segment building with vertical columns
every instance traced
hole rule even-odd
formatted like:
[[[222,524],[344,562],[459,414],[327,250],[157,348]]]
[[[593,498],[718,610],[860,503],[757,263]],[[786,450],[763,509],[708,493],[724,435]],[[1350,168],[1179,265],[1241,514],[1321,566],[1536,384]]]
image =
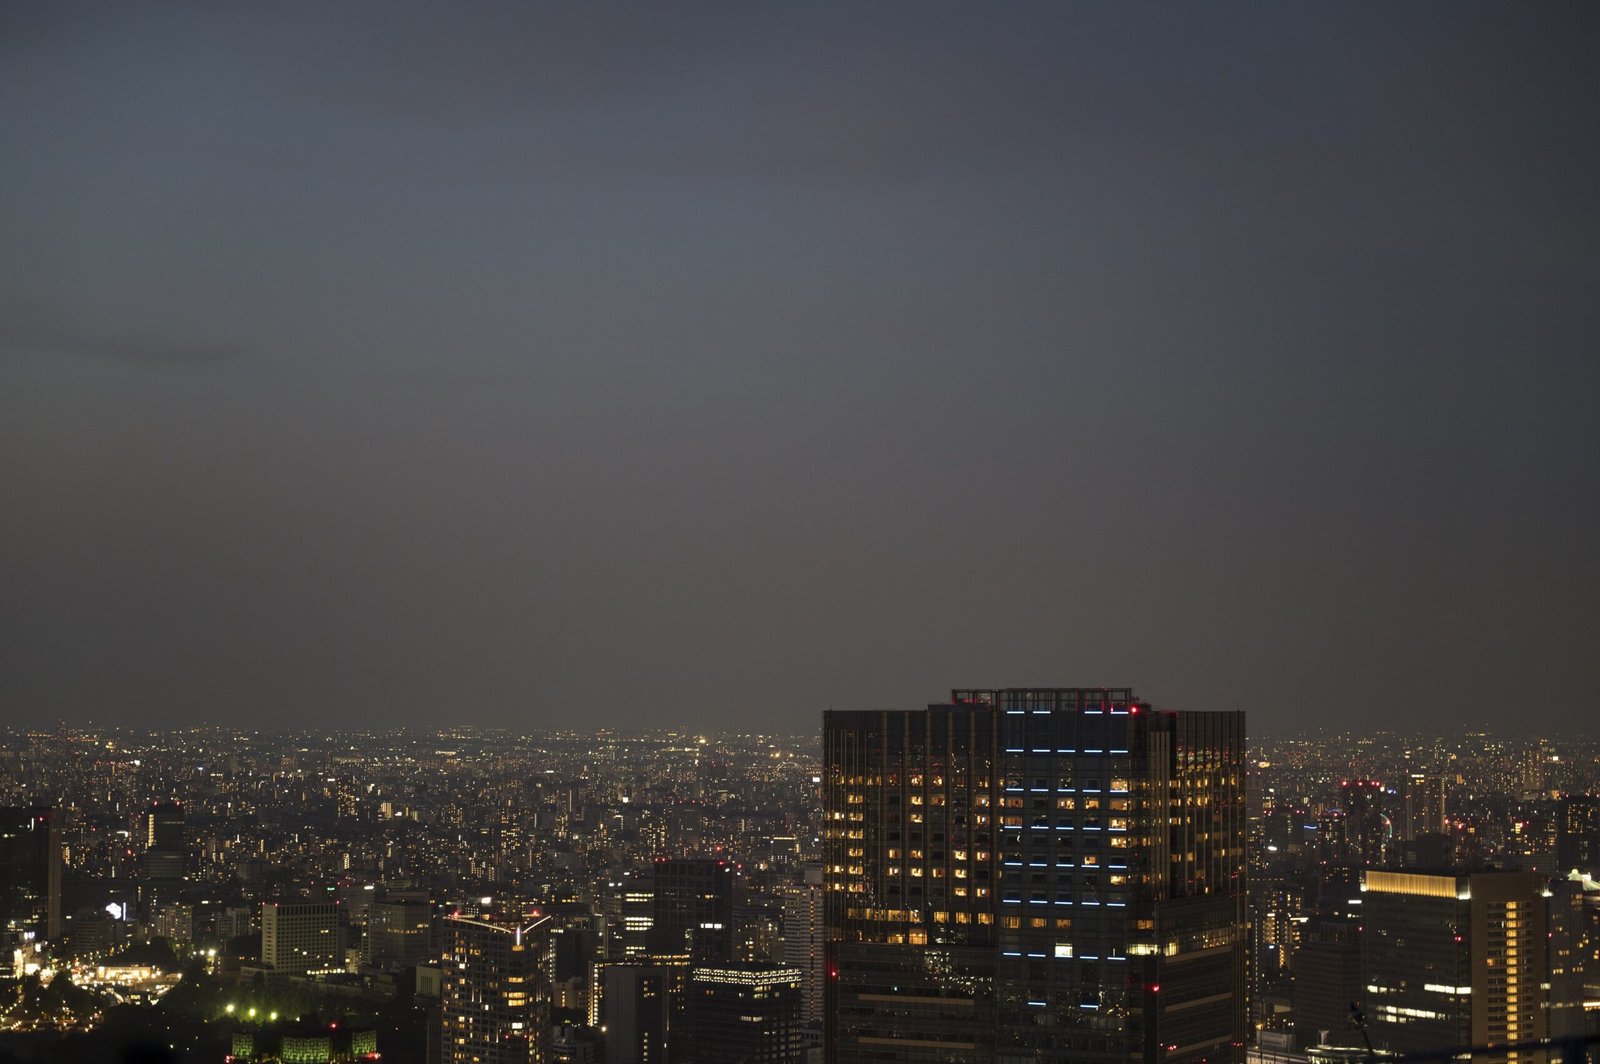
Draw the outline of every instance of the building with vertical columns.
[[[824,719],[828,1019],[825,1051],[832,1062],[875,1061],[1243,1061],[1246,1033],[1246,888],[1243,714],[1157,712],[1126,688],[955,690],[950,702],[918,711],[828,712]]]
[[[545,964],[551,920],[548,916],[524,922],[502,923],[483,917],[450,916],[444,920],[445,946],[441,992],[441,1064],[542,1064],[549,1059],[550,991]]]
[[[802,1023],[820,1028],[824,1014],[824,926],[822,872],[821,865],[806,865],[799,882],[787,885],[784,890],[783,932],[784,944],[783,952],[784,964],[802,972]]]
[[[1547,879],[1534,873],[1486,871],[1467,874],[1368,871],[1362,886],[1362,959],[1367,1021],[1374,1045],[1403,1053],[1471,1046],[1501,1046],[1549,1037],[1551,973],[1549,954]],[[1544,1064],[1550,1055],[1542,1050],[1496,1054],[1507,1064]]]

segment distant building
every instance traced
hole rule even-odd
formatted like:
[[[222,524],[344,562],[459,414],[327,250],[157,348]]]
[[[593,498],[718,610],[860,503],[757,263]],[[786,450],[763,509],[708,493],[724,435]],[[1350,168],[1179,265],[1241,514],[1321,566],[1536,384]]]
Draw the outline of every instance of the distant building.
[[[26,941],[58,941],[62,934],[62,810],[36,806],[0,808],[0,947],[6,950],[5,959],[9,959],[9,950]]]
[[[1362,944],[1366,1018],[1375,1045],[1403,1053],[1483,1045],[1506,1045],[1549,1037],[1551,975],[1545,878],[1525,871],[1452,874],[1368,871],[1363,885]],[[1508,1064],[1544,1064],[1549,1052],[1522,1050],[1496,1056]]]
[[[633,964],[609,964],[603,970],[602,1020],[605,1033],[605,1064],[665,1064],[668,1059],[670,1014],[671,1010],[669,973],[661,967]]]
[[[433,909],[425,894],[392,892],[368,905],[366,933],[363,943],[362,963],[368,967],[389,971],[421,964],[430,959]]]
[[[550,1059],[550,991],[545,965],[550,925],[548,916],[524,923],[499,923],[485,917],[448,916],[443,922],[445,944],[441,998],[440,1061],[446,1064],[543,1064]]]
[[[822,869],[819,864],[805,867],[800,882],[787,885],[784,890],[783,928],[785,965],[802,972],[802,1021],[809,1025],[819,1025],[823,1022],[825,1006],[824,956],[825,950],[824,900],[822,885]]]
[[[216,935],[224,945],[231,939],[254,934],[257,911],[247,906],[227,906],[216,917]]]
[[[1375,780],[1356,779],[1342,781],[1339,798],[1344,816],[1340,822],[1344,836],[1337,848],[1341,863],[1352,868],[1381,868],[1390,862],[1393,843],[1392,823],[1385,810],[1387,795],[1382,783]]]
[[[144,850],[141,858],[143,878],[150,883],[172,883],[183,878],[188,870],[189,856],[186,842],[184,809],[178,802],[156,802],[144,813],[142,827]]]
[[[1360,926],[1356,921],[1342,916],[1312,916],[1302,929],[1300,946],[1293,963],[1292,1013],[1298,1039],[1304,1045],[1357,1046],[1362,1044],[1361,1032],[1351,1023],[1350,1006],[1363,1001],[1363,989]]]
[[[1557,871],[1563,875],[1578,870],[1593,879],[1600,879],[1600,795],[1568,795],[1559,799],[1557,807],[1556,838],[1556,855]]]
[[[97,960],[120,945],[120,922],[102,909],[90,907],[79,910],[65,921],[66,927],[64,934],[68,956],[79,961]]]
[[[1550,1036],[1556,1038],[1578,1037],[1588,1033],[1588,1021],[1585,1012],[1586,982],[1589,978],[1596,933],[1600,928],[1595,921],[1600,894],[1584,890],[1586,884],[1581,875],[1576,879],[1561,877],[1551,881],[1549,949],[1550,977]],[[1600,965],[1593,965],[1593,974],[1600,977]]]
[[[186,903],[176,902],[165,902],[156,906],[151,922],[151,929],[157,937],[164,938],[176,945],[192,945],[195,938],[195,918],[194,907]]]
[[[688,953],[696,964],[727,963],[734,959],[735,911],[742,906],[742,881],[737,867],[731,861],[709,858],[665,858],[654,861],[652,925],[647,936],[650,953]]]
[[[829,999],[826,1053],[833,1063],[941,1060],[1102,1064],[1145,1061],[1242,1062],[1246,1037],[1245,735],[1242,714],[1156,712],[1125,688],[955,690],[951,703],[917,711],[827,712],[823,718]]]
[[[607,883],[602,903],[603,929],[603,957],[610,962],[636,961],[644,956],[649,946],[648,939],[654,920],[654,890],[652,877],[629,872],[621,875]]]
[[[803,973],[798,969],[771,965],[745,964],[694,968],[690,984],[689,1025],[693,1037],[692,1058],[696,1064],[800,1064],[804,1059],[801,1024]]]
[[[261,913],[262,947],[260,958],[278,972],[301,973],[343,970],[345,965],[336,904],[329,902],[270,902],[263,902]]]
[[[1401,833],[1405,843],[1413,842],[1420,836],[1448,833],[1447,814],[1447,782],[1444,778],[1420,773],[1413,773],[1408,776],[1405,787]]]
[[[182,804],[175,802],[155,802],[143,816],[143,841],[145,850],[182,850],[185,845],[185,819]]]
[[[551,1057],[552,1064],[596,1064],[598,1057],[596,1044],[577,1029],[567,1025],[560,1025],[552,1032]]]

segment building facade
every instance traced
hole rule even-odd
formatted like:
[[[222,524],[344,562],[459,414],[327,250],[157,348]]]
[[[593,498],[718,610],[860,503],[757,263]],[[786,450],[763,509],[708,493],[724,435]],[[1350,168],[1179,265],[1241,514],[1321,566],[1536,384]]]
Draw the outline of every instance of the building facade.
[[[10,950],[27,942],[58,941],[62,934],[62,810],[45,807],[0,807],[0,948],[5,949],[4,959],[9,960]]]
[[[727,860],[711,858],[658,858],[653,865],[652,923],[647,938],[650,953],[688,953],[695,963],[716,964],[734,960],[735,912],[742,902],[739,868]]]
[[[390,892],[384,897],[371,903],[368,909],[362,959],[364,965],[381,970],[394,971],[424,963],[431,958],[433,907],[424,893]]]
[[[156,802],[143,814],[141,835],[144,848],[141,860],[142,874],[145,882],[169,884],[182,879],[188,870],[189,858],[186,842],[184,809],[179,802]]]
[[[1422,873],[1373,871],[1366,873],[1362,889],[1362,958],[1367,1020],[1374,1045],[1403,1053],[1471,1046],[1504,1046],[1548,1037],[1551,1000],[1547,879],[1530,872]],[[1547,1051],[1507,1051],[1494,1056],[1507,1064],[1544,1064]]]
[[[788,884],[783,893],[783,957],[785,965],[802,971],[802,1022],[820,1028],[824,1014],[824,893],[822,887],[822,869],[820,865],[809,865],[803,870],[800,882]]]
[[[918,711],[829,712],[824,724],[828,1015],[826,1046],[830,1061],[1227,1061],[1244,1059],[1246,945],[1244,730],[1242,713],[1157,713],[1125,688],[955,690],[951,702]]]
[[[694,968],[690,982],[688,1020],[694,1041],[692,1059],[698,1064],[802,1064],[805,1056],[801,1037],[802,973],[799,969],[769,965],[742,964]]]
[[[668,1059],[670,1016],[670,975],[664,968],[635,964],[608,964],[603,969],[603,1012],[606,1064],[665,1064]]]
[[[440,1059],[443,1064],[542,1064],[549,1059],[550,991],[545,965],[551,918],[545,917],[526,923],[499,923],[486,918],[452,915],[443,921],[445,942],[441,986]]]
[[[331,902],[270,902],[263,902],[261,913],[262,943],[261,959],[280,972],[297,973],[342,970],[345,966],[337,905]]]

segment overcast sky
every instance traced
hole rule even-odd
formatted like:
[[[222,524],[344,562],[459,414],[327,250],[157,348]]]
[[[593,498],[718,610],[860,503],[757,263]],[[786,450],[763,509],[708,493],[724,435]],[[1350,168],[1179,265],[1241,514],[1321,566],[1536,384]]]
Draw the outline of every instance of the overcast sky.
[[[0,5],[0,721],[128,724],[658,726],[817,730],[821,709],[923,705],[957,686],[1130,685],[1163,707],[1247,710],[1258,733],[1311,725],[1453,729],[1463,722],[1592,730],[1600,708],[1600,16],[1594,4],[1083,4],[175,5],[14,3]]]

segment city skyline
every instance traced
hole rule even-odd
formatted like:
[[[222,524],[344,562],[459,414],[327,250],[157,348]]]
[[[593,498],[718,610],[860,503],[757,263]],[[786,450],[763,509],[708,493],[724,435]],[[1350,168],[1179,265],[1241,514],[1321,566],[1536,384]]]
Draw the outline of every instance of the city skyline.
[[[154,1036],[182,1062],[367,1061],[419,1064],[461,1056],[556,1064],[698,1064],[835,1060],[1241,1060],[1241,1064],[1336,1064],[1366,1051],[1421,1049],[1587,1035],[1600,992],[1600,737],[1529,733],[1246,735],[1242,714],[1164,711],[1125,688],[958,689],[922,709],[826,712],[813,735],[577,732],[518,735],[478,728],[309,735],[221,729],[0,729],[0,1056],[34,1064],[102,1058]],[[1351,1002],[1367,1012],[1365,1032],[1349,1024]],[[1540,1064],[1553,1054],[1539,1047],[1516,1058]]]
[[[599,724],[802,732],[821,710],[915,706],[953,685],[1103,676],[1190,711],[1244,711],[1262,735],[1316,725],[1434,730],[1506,716],[1551,733],[1600,717],[1596,454],[1600,120],[1592,57],[1600,16],[1592,5],[816,6],[601,9],[6,4],[0,17],[0,671],[0,717],[9,725],[360,727],[467,723],[528,732]]]

